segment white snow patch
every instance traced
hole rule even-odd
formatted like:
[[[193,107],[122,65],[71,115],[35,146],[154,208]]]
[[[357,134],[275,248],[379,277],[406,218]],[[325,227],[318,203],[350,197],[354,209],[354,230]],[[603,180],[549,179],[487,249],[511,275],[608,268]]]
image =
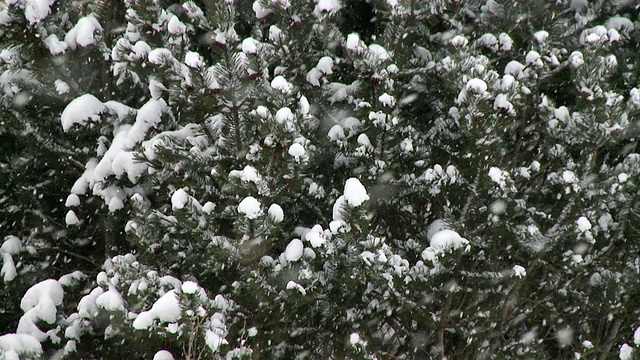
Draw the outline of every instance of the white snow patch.
[[[346,44],[346,48],[349,50],[353,51],[357,51],[363,48],[363,45],[357,33],[352,33],[347,36]]]
[[[396,102],[395,98],[387,93],[383,93],[383,94],[379,96],[378,100],[385,106],[388,107],[392,107],[394,106]]]
[[[242,51],[246,54],[257,54],[260,43],[252,37],[248,37],[243,40],[241,45]]]
[[[625,343],[620,347],[619,352],[619,359],[622,360],[632,360],[634,352],[634,348]]]
[[[581,232],[585,232],[591,230],[592,226],[590,222],[586,217],[582,216],[576,222],[579,231]]]
[[[169,351],[165,350],[161,350],[157,352],[156,352],[153,358],[153,360],[174,360],[174,358],[172,354]]]
[[[67,51],[68,46],[66,42],[59,40],[57,36],[55,34],[51,34],[43,40],[43,41],[45,45],[49,50],[52,55],[58,55],[62,54]]]
[[[279,223],[283,221],[284,219],[284,215],[283,210],[281,206],[277,204],[273,204],[269,207],[268,211],[268,215],[272,218],[275,223]]]
[[[195,68],[199,68],[203,66],[204,64],[204,60],[202,56],[199,53],[191,51],[188,51],[185,56],[185,64],[190,67]]]
[[[302,145],[298,143],[294,143],[289,147],[288,154],[293,157],[296,162],[300,162],[300,161],[305,159],[306,157],[306,151]]]
[[[69,210],[66,215],[65,217],[65,221],[68,226],[78,225],[80,221],[73,210]]]
[[[293,113],[290,108],[286,107],[283,107],[277,111],[275,117],[276,121],[280,124],[284,124],[288,122],[291,122],[295,120],[295,117]]]
[[[317,65],[316,68],[324,74],[327,75],[333,74],[332,69],[334,62],[332,58],[328,56],[324,56],[319,60]]]
[[[327,241],[327,236],[325,232],[320,225],[317,224],[304,235],[305,239],[311,243],[312,247],[316,248],[324,245]]]
[[[458,47],[465,47],[468,43],[469,42],[464,36],[460,35],[457,35],[452,38],[451,38],[450,42],[453,46]]]
[[[513,268],[514,276],[521,278],[521,277],[526,276],[526,270],[523,266],[519,265],[515,265]]]
[[[0,355],[2,355],[2,359],[11,360],[18,360],[21,358],[40,358],[43,353],[42,347],[40,341],[34,336],[27,334],[15,334],[11,333],[0,336]]]
[[[184,208],[188,201],[189,197],[189,196],[183,189],[179,189],[173,193],[171,197],[172,209],[175,210],[179,210]]]
[[[242,200],[238,206],[238,212],[245,215],[249,219],[255,219],[262,215],[261,204],[255,197],[249,196]]]
[[[287,283],[286,288],[288,290],[296,290],[302,294],[302,295],[306,295],[306,291],[303,286],[292,280]]]
[[[55,2],[57,0],[23,0],[19,2],[24,3],[24,13],[25,17],[31,25],[35,24],[46,18],[50,13],[51,7]],[[16,0],[9,1],[5,3],[12,4],[16,3]]]
[[[262,19],[272,13],[272,10],[265,8],[261,5],[260,1],[256,0],[253,4],[252,8],[255,13],[257,19]]]
[[[166,61],[172,59],[173,57],[169,49],[163,48],[156,48],[149,52],[148,57],[149,62],[156,65],[161,65]]]
[[[65,207],[74,207],[79,205],[80,204],[80,200],[78,196],[75,194],[70,194],[67,198],[65,203]]]
[[[186,281],[182,284],[181,289],[182,293],[189,294],[195,294],[198,290],[199,287],[198,284],[192,281]]]
[[[133,323],[133,327],[138,330],[148,329],[156,319],[163,323],[170,323],[175,322],[179,319],[181,311],[176,291],[175,289],[168,292],[156,301],[150,310],[141,312],[136,318]]]
[[[29,288],[21,300],[20,307],[24,311],[24,315],[20,318],[17,329],[17,333],[32,335],[40,341],[44,341],[50,338],[52,339],[56,338],[58,329],[54,329],[44,332],[38,328],[37,323],[43,321],[48,324],[52,324],[56,321],[57,315],[57,306],[61,305],[64,295],[64,291],[59,282],[53,279],[47,279]]]
[[[250,182],[257,183],[261,181],[261,177],[258,173],[256,169],[249,165],[247,165],[242,171],[234,170],[230,171],[229,177],[233,177],[238,178],[243,182]]]
[[[61,118],[62,125],[65,132],[69,131],[73,125],[77,124],[84,125],[89,121],[100,121],[100,114],[107,110],[106,106],[94,96],[90,94],[85,94],[71,101],[62,113]]]
[[[469,91],[482,94],[486,92],[487,90],[487,86],[486,82],[482,80],[477,78],[472,78],[474,79],[471,79],[467,82],[465,87],[467,91]]]
[[[181,35],[185,33],[187,29],[184,23],[181,22],[177,16],[173,15],[170,19],[167,24],[167,29],[170,34],[175,35]]]
[[[69,47],[69,48],[74,49],[79,45],[82,47],[86,47],[95,43],[95,33],[103,30],[100,24],[96,18],[90,15],[80,18],[76,24],[65,36],[65,41]]]
[[[369,200],[369,196],[365,188],[357,178],[351,178],[346,181],[344,189],[344,200],[350,205],[356,207],[361,205],[365,201]]]
[[[22,246],[21,242],[19,238],[15,236],[9,235],[10,236],[6,236],[2,245],[0,248],[0,252],[8,254],[15,255],[21,252],[22,250]]]
[[[445,252],[459,249],[460,248],[469,246],[469,242],[467,239],[463,238],[455,231],[449,229],[445,229],[437,232],[431,237],[430,242],[430,247],[434,249],[437,252]]]
[[[573,171],[565,170],[562,174],[563,181],[568,184],[573,184],[578,182],[578,178]]]
[[[299,260],[303,256],[304,245],[300,239],[293,239],[287,246],[284,253],[286,261],[295,262]]]
[[[99,307],[104,309],[108,311],[118,311],[125,312],[124,301],[121,295],[116,288],[110,285],[109,290],[99,295],[95,300],[95,304]]]
[[[292,86],[283,76],[279,75],[278,74],[271,82],[271,86],[272,88],[277,90],[284,94],[290,94],[292,90]]]
[[[548,39],[549,35],[549,34],[547,31],[541,30],[534,33],[534,37],[538,43],[543,43]]]
[[[59,95],[63,95],[68,93],[70,89],[69,85],[65,82],[63,80],[57,79],[54,83],[56,90],[56,91]]]

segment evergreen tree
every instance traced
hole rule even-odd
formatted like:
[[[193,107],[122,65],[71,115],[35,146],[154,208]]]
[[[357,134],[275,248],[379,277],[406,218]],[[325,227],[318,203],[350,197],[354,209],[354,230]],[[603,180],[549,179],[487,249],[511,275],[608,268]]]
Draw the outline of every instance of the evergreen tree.
[[[478,358],[627,358],[640,357],[640,329],[633,301],[640,291],[639,156],[638,7],[626,1],[424,1],[288,0],[162,2],[150,0],[102,1],[91,3],[12,0],[0,14],[0,86],[2,90],[2,203],[0,223],[7,236],[2,244],[5,314],[22,313],[0,339],[0,357],[139,358]],[[14,287],[16,275],[30,288]]]

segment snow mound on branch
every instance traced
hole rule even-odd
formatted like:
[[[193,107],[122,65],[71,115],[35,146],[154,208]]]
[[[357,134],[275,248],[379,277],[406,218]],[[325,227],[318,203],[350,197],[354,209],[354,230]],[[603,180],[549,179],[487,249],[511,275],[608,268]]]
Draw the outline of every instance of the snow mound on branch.
[[[154,355],[153,360],[174,360],[174,358],[172,354],[169,351],[165,350],[160,350]]]
[[[284,253],[286,260],[292,262],[296,262],[302,257],[304,249],[304,245],[300,239],[293,239],[287,246]]]
[[[346,181],[344,189],[344,198],[346,202],[350,205],[355,207],[360,206],[364,202],[370,199],[365,188],[357,178],[351,178]]]
[[[456,231],[445,229],[438,232],[434,234],[430,240],[431,247],[438,251],[442,252],[450,250],[455,250],[468,245],[469,244],[468,240],[461,237]]]
[[[43,352],[40,342],[34,337],[28,334],[8,334],[0,336],[0,354],[3,359],[20,359],[22,355],[26,358],[35,357],[39,358]]]
[[[172,209],[175,210],[179,210],[184,208],[188,201],[189,197],[189,195],[182,189],[177,189],[179,190],[175,191],[171,197]]]
[[[33,25],[43,20],[49,15],[51,11],[51,7],[55,2],[56,0],[15,0],[11,1],[6,1],[6,3],[11,4],[17,3],[22,5],[24,11],[24,15],[31,25]]]
[[[249,219],[255,219],[262,215],[261,205],[259,201],[253,197],[249,196],[242,200],[238,206],[238,212],[245,215]]]
[[[284,214],[283,210],[281,206],[277,204],[273,204],[269,207],[268,212],[269,216],[272,218],[275,223],[279,223],[283,221],[284,219]]]
[[[94,96],[90,94],[85,94],[71,101],[62,113],[61,118],[62,125],[65,132],[69,131],[75,124],[85,125],[89,121],[100,121],[100,114],[107,111],[107,107],[99,100]]]
[[[141,312],[136,318],[133,323],[133,327],[137,330],[144,330],[149,329],[155,320],[158,320],[163,323],[175,322],[179,319],[181,311],[180,310],[180,304],[175,289],[168,292],[156,301],[150,310]]]
[[[24,311],[24,315],[20,318],[17,329],[17,333],[26,334],[31,335],[40,341],[45,341],[50,338],[52,340],[58,339],[57,335],[58,327],[45,332],[41,331],[36,324],[42,321],[48,324],[52,324],[56,321],[57,315],[57,306],[61,305],[64,297],[64,291],[59,282],[53,279],[48,279],[36,284],[27,290],[21,301],[20,307]]]
[[[198,290],[199,287],[198,284],[192,281],[185,281],[182,285],[181,287],[181,291],[186,294],[195,294]]]
[[[66,42],[62,41],[61,42],[55,34],[51,34],[43,40],[43,41],[45,45],[49,50],[52,55],[58,55],[62,54],[67,51],[68,46]]]
[[[92,16],[86,16],[79,19],[75,26],[69,31],[65,37],[65,41],[70,49],[76,49],[78,45],[82,47],[86,47],[95,43],[95,33],[103,30],[100,24],[96,18]]]
[[[125,311],[124,301],[121,295],[115,288],[110,286],[109,290],[101,294],[96,298],[95,303],[98,307],[102,308],[109,311]]]
[[[65,223],[69,226],[71,226],[78,225],[80,222],[78,218],[73,210],[69,210],[66,215],[65,218]]]
[[[233,177],[238,178],[243,182],[250,182],[257,183],[261,181],[261,177],[255,168],[251,166],[247,165],[242,171],[237,170],[233,170],[229,172],[229,177]]]

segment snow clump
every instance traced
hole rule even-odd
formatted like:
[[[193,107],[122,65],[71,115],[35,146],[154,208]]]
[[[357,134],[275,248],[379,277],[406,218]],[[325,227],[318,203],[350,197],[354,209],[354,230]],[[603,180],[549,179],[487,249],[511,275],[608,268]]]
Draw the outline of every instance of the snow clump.
[[[256,219],[262,215],[261,205],[259,201],[255,198],[250,196],[242,200],[238,206],[238,212],[245,215],[249,219]]]

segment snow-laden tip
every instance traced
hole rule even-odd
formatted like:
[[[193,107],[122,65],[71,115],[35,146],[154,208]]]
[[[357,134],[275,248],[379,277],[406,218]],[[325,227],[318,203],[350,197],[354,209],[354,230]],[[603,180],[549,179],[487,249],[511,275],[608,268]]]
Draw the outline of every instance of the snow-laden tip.
[[[27,334],[15,334],[11,333],[0,336],[0,354],[3,355],[3,359],[20,359],[21,357],[28,358],[34,357],[39,358],[43,352],[41,344],[34,336]]]
[[[284,219],[284,214],[283,210],[281,206],[277,204],[273,204],[269,207],[268,212],[269,216],[272,218],[275,223],[279,223],[283,221]]]
[[[165,350],[160,350],[154,355],[153,360],[174,360],[174,358],[172,354],[169,351]]]
[[[369,196],[365,188],[357,178],[351,178],[346,181],[344,189],[344,200],[350,205],[356,207],[361,205],[365,201],[369,200]]]
[[[238,206],[238,212],[245,215],[249,219],[255,219],[262,215],[261,204],[256,198],[249,196],[242,200]]]
[[[176,290],[171,290],[156,301],[150,310],[141,312],[134,321],[132,325],[137,330],[141,330],[148,329],[153,324],[154,320],[158,320],[163,323],[174,322],[178,320],[180,316],[180,305],[176,294]]]
[[[293,239],[287,246],[284,253],[286,260],[292,262],[298,261],[302,257],[304,248],[302,241],[299,239]]]
[[[455,231],[449,229],[445,229],[437,232],[431,237],[430,242],[430,247],[439,252],[443,252],[455,250],[469,245],[469,241],[467,239],[463,238]]]
[[[75,124],[84,125],[89,121],[100,121],[100,115],[107,110],[106,106],[94,96],[90,94],[85,94],[75,99],[68,104],[61,116],[62,127],[65,132],[69,131]]]
[[[184,208],[188,202],[189,196],[183,189],[179,189],[173,193],[171,197],[172,209],[175,210],[179,210]]]

